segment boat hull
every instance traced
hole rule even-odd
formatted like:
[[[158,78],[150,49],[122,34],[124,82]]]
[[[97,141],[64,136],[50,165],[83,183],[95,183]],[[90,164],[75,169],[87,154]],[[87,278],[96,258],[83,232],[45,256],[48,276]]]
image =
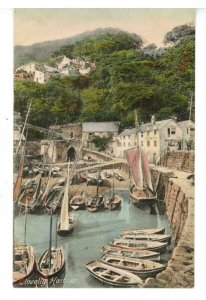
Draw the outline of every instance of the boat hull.
[[[125,249],[121,247],[113,246],[111,246],[107,245],[109,246],[104,246],[101,248],[101,252],[111,255],[119,255],[119,256],[135,258],[142,259],[148,259],[154,261],[160,261],[160,253],[152,251],[146,250],[136,250],[136,251],[132,249]]]
[[[150,277],[155,277],[158,273],[162,272],[165,268],[162,264],[153,262],[153,261],[139,259],[133,258],[122,257],[113,255],[108,255],[106,254],[101,257],[102,261],[114,267],[118,267],[119,268],[133,273],[137,275],[141,278],[144,279]]]
[[[34,250],[32,246],[26,245],[20,245],[14,247],[14,260],[13,262],[15,270],[14,268],[13,273],[13,284],[15,285],[19,283],[24,281],[26,278],[30,277],[35,269],[36,265],[34,254]],[[25,257],[26,255],[25,260],[23,260],[21,261],[19,257],[24,255]],[[20,270],[24,268],[26,269],[26,272],[24,273]],[[29,260],[26,262],[27,258]],[[16,269],[18,268],[19,270]]]
[[[167,243],[153,241],[139,240],[138,241],[132,240],[118,239],[114,239],[112,242],[112,244],[125,249],[142,250],[149,250],[161,253],[165,253],[167,245]]]
[[[113,267],[101,261],[92,261],[86,265],[86,269],[88,270],[91,275],[101,282],[109,285],[123,287],[140,287],[144,286],[142,281],[138,276],[124,270],[118,269],[120,268]]]
[[[171,240],[171,235],[155,234],[150,234],[152,235],[146,234],[141,235],[129,234],[121,234],[121,238],[128,240],[141,240],[152,241],[165,242],[169,244],[170,244]]]
[[[142,229],[123,229],[122,232],[124,234],[133,234],[137,235],[142,234],[140,235],[145,234],[164,234],[165,232],[165,228],[146,228]]]
[[[51,249],[52,252],[56,254],[56,262],[54,259],[53,264],[55,261],[56,265],[55,268],[51,269],[49,274],[47,269],[44,269],[43,271],[42,267],[44,259],[46,259],[46,258],[48,255],[49,250],[47,249],[40,258],[38,263],[37,266],[37,270],[38,272],[43,278],[48,279],[49,279],[57,275],[64,270],[65,265],[65,261],[63,252],[61,248],[54,248],[56,249]],[[58,256],[58,260],[57,262],[57,258]]]

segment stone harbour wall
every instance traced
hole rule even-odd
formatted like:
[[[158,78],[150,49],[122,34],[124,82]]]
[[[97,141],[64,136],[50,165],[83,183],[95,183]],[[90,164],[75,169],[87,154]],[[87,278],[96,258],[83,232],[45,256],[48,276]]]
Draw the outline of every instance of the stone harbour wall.
[[[172,228],[175,248],[165,270],[157,275],[156,278],[150,278],[146,280],[145,287],[150,288],[179,288],[177,287],[186,288],[192,288],[194,285],[194,186],[187,180],[188,173],[179,171],[173,171],[173,176],[168,179],[165,190],[165,195],[164,199],[167,216]],[[168,168],[156,167],[158,172],[164,173],[168,173]]]
[[[161,157],[160,161],[160,165],[163,166],[171,168],[175,168],[175,169],[184,171],[189,172],[194,172],[194,167],[195,155],[194,151],[170,151],[166,153],[165,153],[163,157]]]

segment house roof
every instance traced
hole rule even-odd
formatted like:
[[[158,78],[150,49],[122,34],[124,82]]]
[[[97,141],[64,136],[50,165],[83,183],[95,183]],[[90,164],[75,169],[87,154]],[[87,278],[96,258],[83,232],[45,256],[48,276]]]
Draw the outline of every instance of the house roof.
[[[192,120],[188,121],[190,120],[186,120],[184,121],[178,122],[178,125],[182,128],[180,129],[186,128],[190,126],[190,127],[194,128],[195,126],[194,122],[190,121]]]
[[[117,136],[128,136],[132,134],[136,134],[136,129],[134,128],[130,129],[126,129]]]
[[[172,119],[168,119],[166,120],[156,121],[154,125],[155,125],[158,130],[162,129],[165,125],[171,121],[172,121]],[[153,126],[151,123],[144,123],[146,124],[141,124],[139,130],[141,132],[146,132],[148,129],[148,127],[150,131]],[[118,135],[121,136],[126,136],[136,133],[136,128],[131,128],[133,129],[126,129]]]
[[[85,132],[115,132],[119,130],[119,128],[120,122],[84,122],[82,125],[82,131]]]

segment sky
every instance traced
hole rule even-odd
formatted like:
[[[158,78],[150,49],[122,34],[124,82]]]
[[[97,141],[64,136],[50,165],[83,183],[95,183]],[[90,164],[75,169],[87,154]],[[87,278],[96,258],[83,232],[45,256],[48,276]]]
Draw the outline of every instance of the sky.
[[[42,9],[36,8],[27,8],[23,9],[14,9],[14,45],[30,45],[34,43],[70,37],[88,30],[92,30],[99,28],[113,27],[133,33],[140,34],[144,39],[146,44],[154,43],[158,46],[162,46],[162,42],[165,34],[176,26],[186,24],[195,23],[195,9],[183,8],[171,8],[161,9],[145,8],[147,9],[139,8],[91,8],[77,9],[73,8],[59,9],[46,8]]]

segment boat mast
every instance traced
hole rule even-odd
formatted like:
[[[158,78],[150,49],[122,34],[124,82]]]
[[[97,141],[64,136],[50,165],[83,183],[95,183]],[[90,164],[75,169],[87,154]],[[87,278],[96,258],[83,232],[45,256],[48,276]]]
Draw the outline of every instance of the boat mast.
[[[50,222],[50,229],[49,244],[49,271],[51,268],[51,253],[52,239],[52,210],[51,208],[50,215],[51,213]]]
[[[139,141],[139,124],[137,115],[137,111],[135,108],[135,130],[136,128],[135,132],[136,130],[137,144],[137,148],[138,150],[140,146]]]
[[[112,190],[112,200],[114,200],[114,163],[113,165],[113,177]]]
[[[57,248],[57,237],[58,223],[58,216],[56,213],[56,235],[55,248]]]
[[[99,188],[100,174],[100,170],[99,168],[98,175],[97,184],[96,197],[98,197],[99,192]]]
[[[30,112],[32,101],[31,99],[29,106],[26,116],[24,124],[22,130],[20,139],[19,143],[17,147],[16,153],[16,157],[17,157],[21,144],[23,138],[24,132],[28,118]]]
[[[24,233],[24,245],[26,245],[26,238],[27,224],[27,214],[28,204],[28,200],[26,200],[26,204],[25,217]]]

